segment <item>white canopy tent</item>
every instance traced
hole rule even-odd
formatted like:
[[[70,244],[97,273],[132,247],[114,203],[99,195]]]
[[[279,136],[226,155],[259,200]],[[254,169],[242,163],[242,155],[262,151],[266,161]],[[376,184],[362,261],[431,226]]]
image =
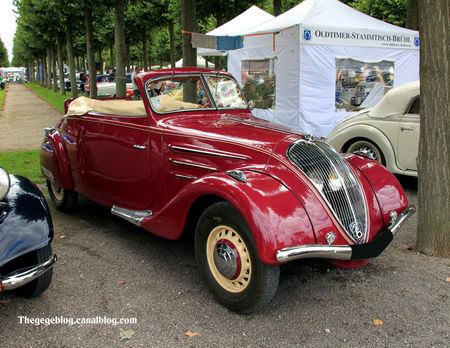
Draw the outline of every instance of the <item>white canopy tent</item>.
[[[388,89],[419,78],[419,32],[395,26],[368,16],[336,0],[305,0],[294,8],[278,16],[249,29],[239,31],[238,27],[230,28],[228,35],[244,35],[244,48],[228,51],[228,69],[243,86],[246,93],[255,97],[257,107],[253,111],[256,116],[319,136],[326,136],[338,122],[351,113],[358,107],[369,107],[374,105]]]
[[[205,68],[207,67],[211,69],[214,69],[215,67],[214,63],[208,62],[208,64],[206,64],[207,60],[200,56],[197,56],[197,67],[201,67]],[[183,67],[183,59],[179,59],[175,64],[175,68],[179,68]],[[170,65],[169,66],[170,68]]]
[[[212,36],[235,36],[242,35],[243,32],[248,30],[275,17],[274,16],[254,5],[236,17],[217,28],[206,34]],[[197,50],[197,54],[201,56],[208,56],[227,55],[227,51],[220,51],[212,49],[200,48]]]

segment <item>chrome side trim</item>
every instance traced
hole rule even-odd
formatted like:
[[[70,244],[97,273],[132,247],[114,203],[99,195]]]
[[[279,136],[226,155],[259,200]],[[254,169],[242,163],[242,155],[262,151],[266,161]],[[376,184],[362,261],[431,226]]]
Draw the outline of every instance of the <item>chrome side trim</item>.
[[[388,227],[388,229],[393,233],[391,234],[395,234],[397,231],[406,221],[408,219],[413,215],[414,215],[416,211],[416,207],[414,205],[410,205],[405,209],[394,219],[393,218]]]
[[[18,273],[14,273],[7,276],[1,280],[0,289],[7,290],[12,290],[20,287],[32,281],[51,269],[57,260],[57,255],[52,255],[49,259],[42,263],[26,271]]]
[[[176,177],[184,179],[195,180],[198,178],[196,177],[185,175],[172,173],[172,175],[174,175]]]
[[[286,262],[300,259],[311,258],[322,258],[338,260],[351,260],[352,250],[351,246],[337,246],[315,245],[304,245],[302,246],[298,246],[285,248],[277,251],[276,255],[277,261],[282,262]]]
[[[176,160],[172,160],[171,162],[177,165],[192,167],[197,168],[204,169],[212,171],[217,171],[217,168],[211,167],[204,165],[197,164],[193,163],[180,161]]]
[[[209,155],[223,158],[227,158],[243,160],[247,160],[249,158],[237,155],[226,154],[218,152],[202,150],[177,146],[170,146],[171,149],[185,152],[196,153],[204,155]]]
[[[128,221],[140,227],[143,220],[148,217],[152,216],[152,211],[150,210],[146,210],[142,211],[132,210],[116,206],[111,207],[111,213]]]

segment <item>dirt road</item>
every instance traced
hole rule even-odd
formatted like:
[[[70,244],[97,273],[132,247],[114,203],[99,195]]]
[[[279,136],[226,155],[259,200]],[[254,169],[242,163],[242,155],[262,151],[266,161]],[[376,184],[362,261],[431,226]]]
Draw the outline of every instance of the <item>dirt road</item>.
[[[114,216],[105,208],[83,198],[73,214],[63,214],[52,208],[55,231],[54,250],[59,256],[50,288],[38,298],[29,300],[6,294],[0,295],[0,341],[2,346],[91,347],[103,346],[156,347],[424,347],[448,347],[450,342],[449,315],[450,311],[449,290],[449,260],[422,255],[414,251],[416,222],[416,215],[402,229],[385,252],[365,267],[351,270],[334,268],[324,261],[307,261],[290,263],[281,268],[280,286],[274,300],[261,312],[247,316],[233,314],[215,302],[200,279],[195,261],[192,242],[186,240],[170,241],[159,238]],[[3,142],[14,148],[14,135],[27,125],[38,123],[34,118],[47,116],[30,111],[46,108],[20,86],[9,91],[7,103],[14,101],[13,93],[20,94],[24,110],[17,105],[7,105],[9,123],[1,119],[0,128],[9,127],[12,139]],[[411,204],[417,204],[417,181],[403,176],[401,180]],[[72,319],[98,318],[104,324],[69,324]],[[138,322],[113,325],[119,318],[135,318]],[[54,119],[48,119],[35,128],[54,123]],[[40,143],[42,132],[39,128],[36,143]],[[127,333],[130,338],[121,340]]]

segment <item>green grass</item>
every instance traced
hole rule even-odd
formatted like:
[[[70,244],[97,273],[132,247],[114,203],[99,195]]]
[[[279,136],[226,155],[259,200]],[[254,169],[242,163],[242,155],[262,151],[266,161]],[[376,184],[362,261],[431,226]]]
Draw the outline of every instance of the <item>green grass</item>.
[[[46,101],[52,105],[61,112],[64,113],[64,101],[71,98],[71,94],[67,94],[63,96],[58,92],[54,92],[53,89],[49,89],[44,87],[42,87],[36,83],[27,83],[26,86],[28,87]]]
[[[45,178],[41,175],[39,157],[39,150],[25,150],[27,151],[11,152],[0,152],[0,166],[4,169],[9,173],[23,176],[27,177],[35,183],[41,183],[45,182]]]
[[[2,108],[3,102],[6,90],[6,87],[5,89],[1,89],[0,87],[0,111]]]

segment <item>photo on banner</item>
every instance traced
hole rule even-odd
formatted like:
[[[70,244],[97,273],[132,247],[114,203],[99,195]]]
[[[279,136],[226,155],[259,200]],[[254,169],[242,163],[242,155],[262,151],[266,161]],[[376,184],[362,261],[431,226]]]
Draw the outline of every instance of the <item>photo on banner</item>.
[[[335,59],[336,69],[335,111],[356,111],[365,108],[373,107],[384,95],[390,89],[394,86],[394,74],[395,60],[388,60],[368,61],[351,57],[339,57]]]

